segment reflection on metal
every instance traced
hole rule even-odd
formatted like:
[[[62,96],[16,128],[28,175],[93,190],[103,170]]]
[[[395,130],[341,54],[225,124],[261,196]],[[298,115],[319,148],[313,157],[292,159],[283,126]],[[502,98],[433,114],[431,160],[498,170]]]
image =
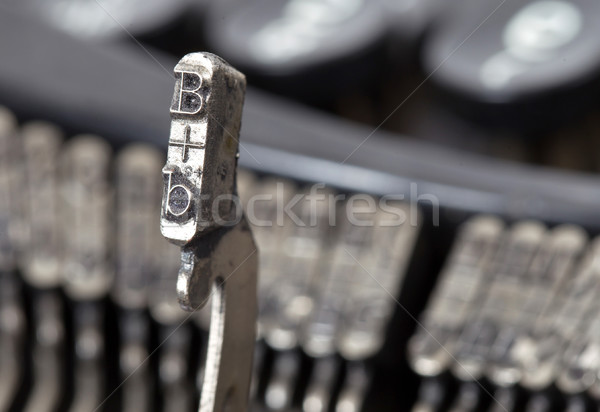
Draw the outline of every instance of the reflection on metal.
[[[176,85],[171,106],[171,132],[166,164],[163,169],[164,188],[161,215],[161,232],[168,240],[182,247],[181,265],[177,282],[178,297],[183,308],[192,311],[201,309],[210,297],[212,306],[206,363],[200,401],[200,412],[222,411],[241,412],[247,410],[255,332],[256,310],[257,252],[248,224],[232,198],[236,193],[236,170],[240,124],[246,82],[244,76],[218,57],[207,53],[193,53],[182,58],[175,68]]]

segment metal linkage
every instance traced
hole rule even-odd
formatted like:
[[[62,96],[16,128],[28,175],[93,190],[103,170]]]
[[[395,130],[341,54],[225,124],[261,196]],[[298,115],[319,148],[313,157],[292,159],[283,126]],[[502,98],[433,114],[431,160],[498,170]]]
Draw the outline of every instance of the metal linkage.
[[[239,412],[247,410],[255,335],[256,308],[257,252],[248,224],[233,198],[236,193],[236,169],[238,154],[238,140],[245,89],[245,77],[219,58],[209,53],[193,53],[182,58],[175,68],[176,85],[171,106],[171,128],[167,160],[163,170],[164,188],[161,215],[161,232],[168,240],[182,247],[181,265],[177,282],[178,297],[183,308],[191,311],[201,309],[210,297],[212,308],[205,373],[200,402],[200,412],[226,411]]]
[[[504,225],[499,219],[489,216],[478,216],[465,223],[461,228],[458,237],[442,272],[436,288],[421,321],[422,324],[409,342],[409,361],[413,369],[422,376],[437,376],[452,366],[454,346],[468,319],[472,310],[480,301],[482,293],[487,284],[486,272],[493,254],[495,254],[503,232]]]

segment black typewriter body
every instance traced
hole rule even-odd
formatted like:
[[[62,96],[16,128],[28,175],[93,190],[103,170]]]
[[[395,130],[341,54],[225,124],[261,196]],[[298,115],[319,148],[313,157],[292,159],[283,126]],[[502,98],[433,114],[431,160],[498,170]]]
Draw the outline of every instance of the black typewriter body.
[[[293,0],[133,2],[127,5],[105,0],[47,3],[32,0],[0,4],[0,216],[0,411],[197,411],[209,320],[205,309],[192,316],[178,312],[174,284],[180,256],[161,238],[158,228],[163,165],[169,134],[169,107],[177,58],[202,49],[220,55],[247,76],[248,84],[241,129],[238,186],[241,203],[255,212],[254,235],[259,248],[259,313],[252,388],[252,411],[352,412],[411,411],[591,411],[600,407],[600,251],[596,237],[600,228],[600,105],[600,4],[591,0],[410,1],[406,0]],[[275,218],[282,205],[263,196],[278,195],[285,206],[297,195],[321,195],[325,203],[310,212],[302,201],[289,207],[294,217]],[[394,225],[361,226],[361,216],[383,222],[393,208]],[[360,209],[357,223],[343,219],[351,204]]]

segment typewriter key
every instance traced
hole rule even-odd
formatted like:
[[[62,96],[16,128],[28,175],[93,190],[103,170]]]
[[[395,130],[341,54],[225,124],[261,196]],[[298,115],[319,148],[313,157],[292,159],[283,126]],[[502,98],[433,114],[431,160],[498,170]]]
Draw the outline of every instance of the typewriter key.
[[[600,4],[593,0],[529,0],[525,2],[493,2],[463,1],[458,4],[426,42],[424,57],[425,71],[441,89],[455,100],[453,107],[474,119],[495,127],[526,129],[546,129],[586,111],[597,88],[600,70],[600,38],[597,22],[600,17]]]

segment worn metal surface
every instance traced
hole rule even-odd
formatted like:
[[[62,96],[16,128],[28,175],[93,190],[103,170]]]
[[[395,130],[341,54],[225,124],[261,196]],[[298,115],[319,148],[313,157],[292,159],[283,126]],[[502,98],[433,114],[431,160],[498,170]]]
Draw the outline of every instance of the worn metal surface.
[[[238,140],[246,82],[244,76],[218,57],[208,53],[191,53],[182,58],[175,68],[176,84],[170,111],[172,119],[167,161],[163,170],[164,186],[161,216],[161,231],[168,240],[182,247],[181,265],[177,282],[177,290],[181,307],[191,311],[201,309],[210,298],[212,307],[206,364],[200,402],[200,412],[224,411],[239,412],[247,410],[255,334],[256,300],[257,251],[248,225],[234,199],[236,192],[236,169],[238,154]]]

